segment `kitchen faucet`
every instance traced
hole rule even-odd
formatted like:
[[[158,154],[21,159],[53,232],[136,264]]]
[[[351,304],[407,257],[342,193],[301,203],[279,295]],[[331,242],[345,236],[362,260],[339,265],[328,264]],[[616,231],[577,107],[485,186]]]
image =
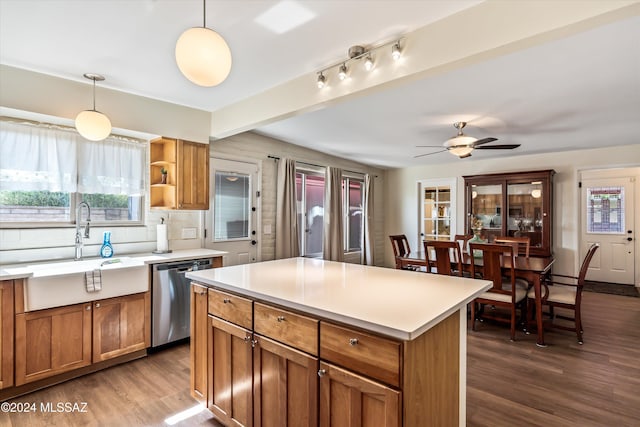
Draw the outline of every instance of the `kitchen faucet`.
[[[76,222],[75,247],[75,255],[74,260],[82,260],[83,236],[80,231],[80,227],[81,211],[83,206],[86,206],[88,212],[84,232],[84,238],[90,238],[89,230],[90,232],[91,209],[88,203],[83,201],[77,205],[75,218]]]

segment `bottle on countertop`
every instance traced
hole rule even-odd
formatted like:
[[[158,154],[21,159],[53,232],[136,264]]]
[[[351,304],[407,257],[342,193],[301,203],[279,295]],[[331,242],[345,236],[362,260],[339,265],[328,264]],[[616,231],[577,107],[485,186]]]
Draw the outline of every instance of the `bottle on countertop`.
[[[110,241],[111,237],[111,232],[109,231],[105,231],[103,235],[103,242],[102,246],[100,250],[100,254],[102,258],[108,258],[113,256],[113,248]]]

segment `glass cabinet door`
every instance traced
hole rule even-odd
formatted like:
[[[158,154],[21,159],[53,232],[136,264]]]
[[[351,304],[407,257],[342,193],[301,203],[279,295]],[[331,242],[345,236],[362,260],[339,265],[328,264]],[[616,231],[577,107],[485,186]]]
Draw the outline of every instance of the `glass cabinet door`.
[[[502,207],[503,201],[502,193],[503,195],[502,184],[493,184],[485,185],[475,184],[471,186],[471,220],[469,226],[475,235],[480,231],[480,237],[491,242],[494,238],[502,235],[502,225],[503,211]]]
[[[543,226],[543,187],[541,181],[531,181],[533,182],[508,184],[507,187],[508,222],[507,227],[508,236],[525,237],[530,237],[530,246],[534,248],[542,246]]]

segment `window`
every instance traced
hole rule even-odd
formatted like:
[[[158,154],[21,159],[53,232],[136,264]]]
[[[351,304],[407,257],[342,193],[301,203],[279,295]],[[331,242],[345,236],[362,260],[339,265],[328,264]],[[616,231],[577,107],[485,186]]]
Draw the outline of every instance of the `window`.
[[[587,188],[587,233],[608,233],[617,234],[622,233],[626,230],[624,212],[624,187],[591,187]]]
[[[1,124],[0,141],[0,221],[4,226],[45,225],[70,223],[75,221],[75,206],[85,200],[91,207],[91,219],[93,223],[126,224],[140,224],[143,218],[144,173],[146,161],[146,143],[113,136],[98,142],[85,140],[73,129],[50,125],[2,120]]]
[[[322,257],[323,243],[324,219],[324,198],[325,180],[324,173],[317,170],[306,170],[298,169],[296,176],[296,188],[298,223],[300,228],[299,232],[301,255],[311,257]]]
[[[247,174],[219,171],[215,171],[214,222],[214,242],[244,239],[248,239],[249,235],[251,212],[251,176]]]
[[[363,193],[364,183],[361,179],[351,178],[348,177],[343,179],[343,206],[345,214],[344,228],[345,244],[344,242],[345,252],[354,252],[361,251],[362,247],[363,219]]]

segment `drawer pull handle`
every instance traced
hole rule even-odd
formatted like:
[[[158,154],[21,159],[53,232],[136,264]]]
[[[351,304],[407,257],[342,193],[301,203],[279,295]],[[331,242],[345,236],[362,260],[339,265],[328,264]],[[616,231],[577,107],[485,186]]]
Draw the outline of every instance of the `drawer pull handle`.
[[[284,316],[278,316],[277,319],[278,322],[282,322],[286,320]]]
[[[317,373],[319,377],[323,377],[326,373],[326,370],[325,369],[321,369],[317,371],[319,372]]]
[[[225,298],[224,300],[223,298],[223,303],[226,304],[231,303],[231,300],[227,298]]]
[[[349,340],[349,344],[352,346],[354,346],[358,344],[359,342],[360,341],[356,338],[352,338],[350,339]]]

